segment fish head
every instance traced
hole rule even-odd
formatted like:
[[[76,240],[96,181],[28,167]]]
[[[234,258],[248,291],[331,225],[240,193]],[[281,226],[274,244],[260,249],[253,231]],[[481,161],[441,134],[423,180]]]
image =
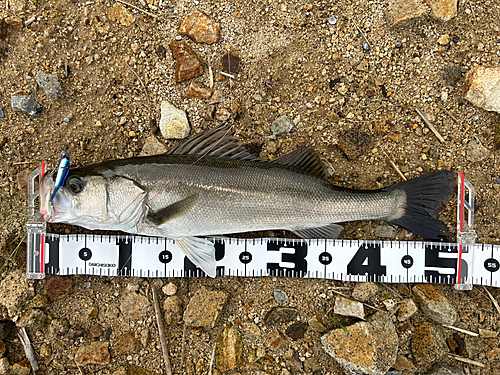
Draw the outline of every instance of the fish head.
[[[40,185],[40,211],[45,221],[51,223],[63,223],[81,226],[89,229],[116,230],[131,232],[146,211],[146,191],[139,185],[130,179],[118,176],[106,177],[98,174],[82,175],[70,171],[64,183],[57,192],[52,201],[50,199],[55,187],[54,172],[48,172],[42,177]]]

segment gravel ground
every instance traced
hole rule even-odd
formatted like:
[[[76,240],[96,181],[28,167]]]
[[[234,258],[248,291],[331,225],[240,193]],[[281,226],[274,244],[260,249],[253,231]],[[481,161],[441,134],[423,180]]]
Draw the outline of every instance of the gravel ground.
[[[2,218],[0,259],[2,265],[24,234],[26,175],[44,161],[55,166],[61,150],[67,151],[73,166],[138,155],[148,137],[155,137],[169,149],[179,141],[164,140],[157,130],[161,102],[165,99],[187,112],[193,134],[215,126],[232,113],[239,113],[234,126],[242,143],[251,143],[263,158],[275,158],[307,143],[319,152],[336,184],[371,190],[402,181],[388,160],[386,152],[408,179],[443,168],[464,171],[476,188],[475,222],[478,242],[500,244],[500,158],[492,149],[499,115],[479,109],[463,99],[464,74],[474,65],[500,65],[500,5],[495,1],[467,1],[459,4],[458,16],[443,24],[425,16],[399,28],[390,28],[384,17],[386,0],[301,3],[285,0],[215,2],[211,0],[162,2],[157,0],[132,2],[150,15],[127,6],[134,19],[129,26],[113,20],[110,1],[40,1],[10,0],[0,11],[0,35],[7,34],[0,41],[0,105],[6,117],[0,119],[0,185]],[[65,333],[58,340],[49,323],[29,330],[44,373],[113,373],[129,363],[158,372],[162,361],[152,310],[140,321],[112,319],[107,311],[118,308],[123,290],[130,281],[145,294],[147,281],[112,278],[73,277],[74,289],[63,299],[42,306],[50,320],[66,318],[71,326],[89,330],[88,310],[96,305],[100,327],[113,327],[112,342],[128,331],[151,330],[153,344],[142,348],[139,353],[119,356],[112,352],[110,364],[76,368],[73,352],[87,340],[81,337],[71,340]],[[183,337],[182,324],[169,327],[174,369],[180,373],[180,347],[186,342],[185,356],[193,363],[193,373],[207,373],[213,345],[226,325],[237,319],[258,324],[272,304],[273,289],[286,289],[292,305],[306,316],[328,313],[332,305],[330,289],[340,283],[312,280],[226,278],[213,280],[175,280],[184,306],[200,286],[224,290],[231,298],[215,329],[188,330]],[[246,359],[251,348],[265,348],[267,354],[253,364],[249,363],[232,372],[280,374],[307,354],[318,361],[321,373],[343,374],[341,367],[322,350],[317,332],[279,349],[269,347],[269,339],[274,333],[265,332],[254,342],[244,341]],[[205,72],[196,81],[209,86],[208,66],[214,71],[214,88],[223,94],[216,107],[215,119],[208,119],[213,109],[209,100],[186,98],[184,94],[191,81],[176,83],[174,79],[175,63],[168,45],[175,40],[184,40],[205,63]],[[497,329],[497,315],[481,287],[469,292],[457,292],[451,287],[440,287],[457,311],[463,327]],[[196,43],[177,32],[181,21],[195,6],[220,24],[220,40],[212,45]],[[355,128],[367,134],[368,143],[359,156],[347,159],[338,145],[344,131]],[[38,70],[57,74],[63,90],[62,99],[50,99],[34,80]],[[39,118],[11,110],[11,95],[29,95],[44,107]],[[374,233],[377,222],[347,223],[340,239],[378,239]],[[241,58],[240,70],[233,80],[218,74],[222,70],[221,59],[228,49]],[[398,327],[401,354],[411,353],[407,340],[422,317]],[[291,132],[275,137],[270,126],[279,115],[286,115],[295,123]],[[455,199],[440,214],[453,236],[456,232]],[[24,245],[8,264],[12,272],[25,269]],[[415,108],[422,110],[446,141],[442,144],[417,115]],[[484,159],[476,162],[470,149],[475,141],[492,152]],[[24,358],[15,340],[7,343],[11,365]],[[77,228],[56,225],[48,229],[56,233],[79,232]],[[419,238],[399,228],[395,239],[415,240]],[[387,290],[381,287],[371,302],[379,307]],[[44,282],[33,283],[36,294],[42,294]],[[479,373],[493,374],[494,361]],[[51,355],[40,351],[43,344],[51,346]],[[423,363],[414,370],[425,371],[432,363]],[[299,371],[313,373],[304,366]],[[499,345],[494,339],[489,348]]]

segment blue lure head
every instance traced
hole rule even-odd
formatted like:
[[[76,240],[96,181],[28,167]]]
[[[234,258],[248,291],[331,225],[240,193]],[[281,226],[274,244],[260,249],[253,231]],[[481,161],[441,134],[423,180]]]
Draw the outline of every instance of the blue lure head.
[[[69,172],[70,166],[69,159],[65,151],[61,152],[60,159],[58,164],[57,171],[54,188],[54,191],[50,199],[51,203],[52,202],[61,186],[63,185],[67,176]]]

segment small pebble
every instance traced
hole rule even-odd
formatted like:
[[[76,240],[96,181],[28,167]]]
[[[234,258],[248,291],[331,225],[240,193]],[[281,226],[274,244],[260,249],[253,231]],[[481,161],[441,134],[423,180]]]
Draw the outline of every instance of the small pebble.
[[[474,121],[478,121],[479,119],[479,115],[478,114],[474,114],[472,117],[473,122]]]
[[[402,43],[398,42],[395,44],[395,47],[399,49],[400,48],[402,47]]]
[[[177,287],[174,283],[170,282],[169,284],[165,285],[162,289],[163,292],[168,296],[172,296],[176,294],[177,292]]]
[[[330,17],[328,20],[329,24],[334,25],[337,23],[337,18],[334,16]]]
[[[72,115],[71,113],[63,119],[64,122],[69,123],[73,117],[73,113]]]
[[[4,118],[4,113],[2,108],[0,106],[0,118]]]
[[[286,292],[280,289],[274,289],[273,293],[274,295],[274,297],[277,303],[281,304],[285,304],[288,300],[288,296],[287,296]]]
[[[365,42],[363,45],[363,49],[366,51],[370,51],[371,48],[369,44]]]
[[[454,36],[452,39],[452,40],[454,43],[458,43],[460,40],[461,39],[457,36]]]

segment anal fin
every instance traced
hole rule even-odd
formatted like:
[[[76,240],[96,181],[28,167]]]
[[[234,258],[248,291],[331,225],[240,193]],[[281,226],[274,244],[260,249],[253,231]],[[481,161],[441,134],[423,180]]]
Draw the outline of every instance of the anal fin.
[[[301,229],[297,229],[291,231],[304,239],[333,239],[337,238],[340,233],[344,228],[340,225],[332,223],[322,227],[307,228]]]
[[[191,262],[204,271],[208,276],[213,278],[216,277],[216,270],[215,247],[213,243],[206,239],[194,237],[184,237],[182,238],[176,239],[176,242]]]

